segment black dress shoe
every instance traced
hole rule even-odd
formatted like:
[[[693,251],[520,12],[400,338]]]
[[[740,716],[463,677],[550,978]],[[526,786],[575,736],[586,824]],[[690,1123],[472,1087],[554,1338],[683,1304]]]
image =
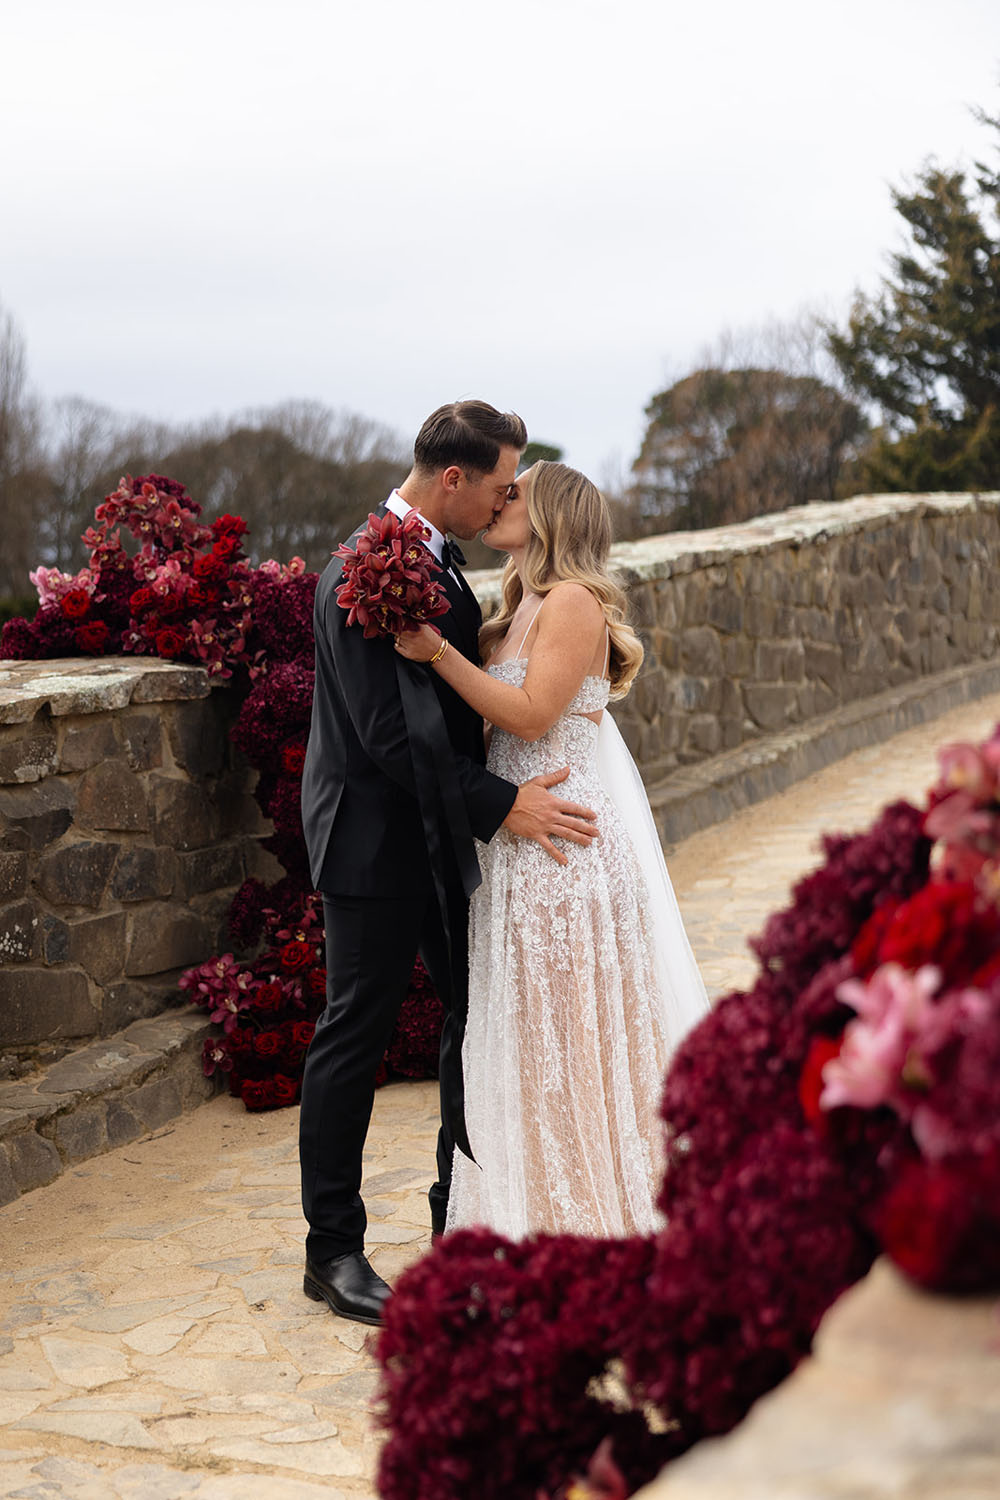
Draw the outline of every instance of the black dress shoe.
[[[305,1295],[315,1301],[326,1301],[333,1311],[343,1317],[366,1324],[381,1325],[383,1305],[390,1294],[390,1288],[371,1267],[362,1251],[355,1251],[332,1259],[320,1265],[313,1263],[307,1256],[303,1284]]]

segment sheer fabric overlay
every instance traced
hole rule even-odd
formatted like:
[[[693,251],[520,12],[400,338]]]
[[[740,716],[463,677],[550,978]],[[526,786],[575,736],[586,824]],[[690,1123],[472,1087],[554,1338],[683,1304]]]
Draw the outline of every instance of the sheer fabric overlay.
[[[483,1224],[514,1239],[543,1230],[610,1237],[651,1232],[660,1222],[653,1202],[662,1168],[657,1108],[670,1051],[707,1009],[705,991],[683,929],[639,775],[608,712],[597,722],[584,716],[607,707],[607,679],[591,676],[549,732],[533,744],[495,728],[489,756],[490,769],[516,784],[569,765],[570,775],[557,792],[596,811],[601,836],[586,847],[563,842],[569,863],[561,867],[535,843],[501,831],[479,850],[483,879],[471,907],[469,1016],[463,1054],[467,1125],[475,1163],[456,1152],[447,1228]],[[491,675],[520,687],[527,659],[515,658],[490,666]]]

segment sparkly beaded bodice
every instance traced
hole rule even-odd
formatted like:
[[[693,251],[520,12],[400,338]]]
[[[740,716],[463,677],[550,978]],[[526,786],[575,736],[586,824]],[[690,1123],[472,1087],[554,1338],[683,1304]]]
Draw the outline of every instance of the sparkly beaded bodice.
[[[603,677],[592,675],[586,677],[576,695],[554,725],[536,741],[528,742],[507,731],[494,729],[489,758],[489,768],[504,779],[519,784],[536,776],[570,765],[570,778],[560,794],[577,801],[583,800],[581,783],[597,778],[595,760],[598,723],[585,715],[605,710],[609,699],[610,683]],[[513,658],[490,666],[487,672],[498,680],[520,687],[526,675],[527,658]]]

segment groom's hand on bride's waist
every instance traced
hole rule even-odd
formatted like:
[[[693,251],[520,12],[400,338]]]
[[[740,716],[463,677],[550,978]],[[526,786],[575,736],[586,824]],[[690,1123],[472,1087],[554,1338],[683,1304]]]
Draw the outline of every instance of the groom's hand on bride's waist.
[[[569,771],[567,767],[557,772],[535,778],[521,785],[513,805],[503,825],[510,832],[518,836],[533,839],[558,863],[564,865],[568,862],[566,855],[553,844],[552,839],[557,838],[588,846],[598,834],[595,813],[579,804],[556,797],[549,789],[567,778]]]

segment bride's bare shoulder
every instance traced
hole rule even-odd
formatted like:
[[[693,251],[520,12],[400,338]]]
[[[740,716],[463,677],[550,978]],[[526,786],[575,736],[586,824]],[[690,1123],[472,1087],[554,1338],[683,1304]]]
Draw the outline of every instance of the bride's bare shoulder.
[[[550,623],[573,629],[604,626],[604,613],[601,603],[586,585],[572,580],[564,580],[554,585],[546,595],[542,618],[548,613]]]

